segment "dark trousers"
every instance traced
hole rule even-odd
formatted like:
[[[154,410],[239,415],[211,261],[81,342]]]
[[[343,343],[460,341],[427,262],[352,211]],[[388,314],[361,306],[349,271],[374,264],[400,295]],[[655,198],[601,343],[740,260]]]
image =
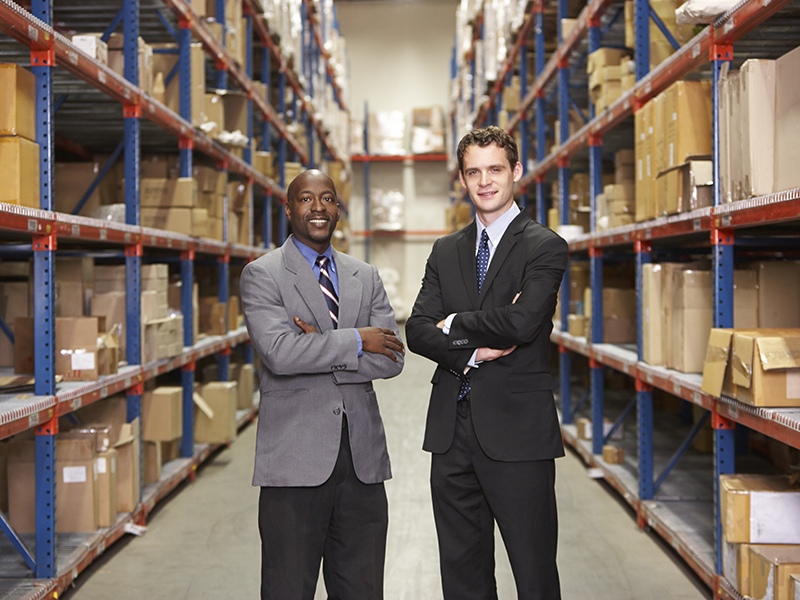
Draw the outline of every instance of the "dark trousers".
[[[354,471],[345,421],[337,462],[329,479],[319,487],[262,487],[259,502],[259,527],[262,543],[262,571],[261,600],[313,600],[322,560],[323,575],[329,600],[382,600],[386,537],[388,524],[388,506],[383,483],[367,485],[358,480]]]
[[[432,454],[431,483],[434,515],[439,543],[441,575],[445,600],[496,600],[494,522],[498,525],[511,563],[519,600],[560,600],[560,587],[556,561],[558,529],[554,486],[555,480],[555,460],[505,462],[492,460],[482,451],[473,428],[469,399],[459,402],[454,442],[445,454]]]

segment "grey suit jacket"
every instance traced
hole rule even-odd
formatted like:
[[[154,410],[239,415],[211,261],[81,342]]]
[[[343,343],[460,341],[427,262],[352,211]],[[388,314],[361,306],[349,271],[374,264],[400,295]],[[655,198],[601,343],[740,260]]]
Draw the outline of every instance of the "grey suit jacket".
[[[392,477],[384,430],[372,381],[377,378],[390,378],[400,373],[404,363],[401,355],[397,364],[384,355],[365,352],[358,358],[355,328],[371,326],[389,328],[399,333],[392,309],[376,268],[345,254],[333,252],[338,275],[340,300],[339,329],[334,329],[318,280],[290,236],[282,247],[248,264],[241,275],[240,290],[246,324],[252,343],[263,364],[260,375],[260,402],[253,486],[315,486],[324,483],[332,472],[337,458],[342,429],[342,410],[346,411],[354,468],[359,479],[369,485]],[[296,316],[314,326],[321,333],[304,335],[292,320]]]

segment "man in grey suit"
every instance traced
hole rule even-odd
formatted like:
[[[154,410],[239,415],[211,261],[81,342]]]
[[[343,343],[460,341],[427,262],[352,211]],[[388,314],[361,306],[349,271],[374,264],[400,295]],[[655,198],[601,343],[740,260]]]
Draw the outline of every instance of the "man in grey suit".
[[[253,485],[260,486],[259,526],[262,543],[261,600],[313,600],[321,561],[328,598],[344,600],[377,600],[383,598],[383,576],[388,515],[384,481],[392,477],[384,430],[371,380],[396,376],[402,371],[404,349],[394,315],[376,268],[335,250],[329,244],[339,218],[339,206],[333,181],[320,171],[304,171],[289,185],[285,210],[294,232],[282,247],[246,265],[241,277],[241,295],[248,332],[263,365],[260,374],[260,402]]]

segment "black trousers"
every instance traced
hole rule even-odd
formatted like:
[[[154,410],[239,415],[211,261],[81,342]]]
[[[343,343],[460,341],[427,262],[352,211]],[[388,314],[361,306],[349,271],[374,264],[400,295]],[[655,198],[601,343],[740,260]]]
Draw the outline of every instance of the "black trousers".
[[[560,586],[556,560],[558,531],[555,492],[555,460],[508,462],[491,460],[482,450],[474,432],[469,400],[459,401],[454,442],[446,454],[432,454],[431,481],[434,516],[438,535],[442,583],[445,600],[496,600],[494,521],[498,524],[511,564],[519,600],[560,600]]]
[[[323,575],[329,600],[382,600],[386,538],[388,523],[388,508],[384,484],[365,484],[358,480],[354,471],[345,419],[337,462],[329,479],[319,487],[261,487],[259,503],[259,527],[262,543],[262,571],[261,600],[313,600],[322,560]]]

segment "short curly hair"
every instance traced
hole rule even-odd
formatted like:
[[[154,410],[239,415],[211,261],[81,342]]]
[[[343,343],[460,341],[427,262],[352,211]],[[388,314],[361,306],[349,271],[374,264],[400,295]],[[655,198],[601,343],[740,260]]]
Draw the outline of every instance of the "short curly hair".
[[[504,130],[498,127],[490,126],[485,128],[475,129],[471,131],[462,138],[458,145],[457,152],[458,167],[459,172],[463,174],[464,168],[464,156],[467,150],[471,146],[476,145],[482,148],[494,144],[505,151],[511,167],[513,168],[519,160],[517,145],[513,137]]]

